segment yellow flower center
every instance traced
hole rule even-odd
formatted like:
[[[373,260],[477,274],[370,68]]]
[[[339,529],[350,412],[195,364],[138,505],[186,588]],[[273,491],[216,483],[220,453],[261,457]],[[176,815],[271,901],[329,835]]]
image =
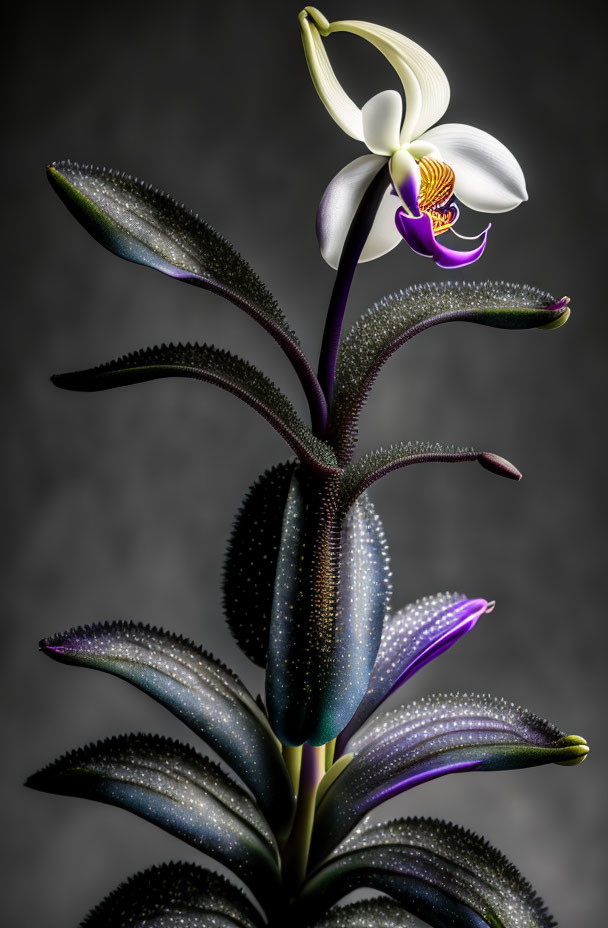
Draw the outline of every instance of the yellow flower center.
[[[434,234],[438,235],[448,230],[454,223],[458,217],[458,209],[448,205],[453,195],[455,180],[455,175],[450,166],[430,157],[425,157],[418,162],[418,167],[420,171],[421,185],[418,200],[420,210],[430,216]]]

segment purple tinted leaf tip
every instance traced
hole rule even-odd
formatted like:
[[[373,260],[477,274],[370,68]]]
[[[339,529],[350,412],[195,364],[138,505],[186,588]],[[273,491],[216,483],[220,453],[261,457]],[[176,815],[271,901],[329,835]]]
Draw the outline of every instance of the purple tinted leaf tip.
[[[386,698],[391,695],[428,663],[452,647],[460,638],[473,629],[481,616],[493,610],[495,603],[488,603],[484,598],[462,602],[465,613],[458,624],[448,629],[444,635],[434,641],[409,664],[399,676],[388,692]]]
[[[559,328],[567,322],[571,312],[569,307],[570,297],[564,296],[553,304],[547,307],[548,311],[555,314],[556,318],[547,324],[539,327],[544,330],[551,330]]]
[[[484,452],[479,455],[478,460],[481,466],[493,473],[514,480],[519,481],[522,477],[522,473],[511,463],[507,460],[493,453]]]

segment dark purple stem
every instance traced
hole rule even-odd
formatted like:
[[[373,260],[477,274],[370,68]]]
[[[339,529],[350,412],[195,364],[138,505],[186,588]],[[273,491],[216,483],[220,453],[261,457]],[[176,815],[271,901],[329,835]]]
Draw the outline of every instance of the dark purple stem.
[[[359,258],[366,242],[382,198],[390,182],[390,174],[387,162],[377,173],[367,189],[355,214],[344,244],[327,313],[319,361],[318,378],[324,393],[329,408],[333,397],[336,363],[340,342],[341,329],[350,289]]]

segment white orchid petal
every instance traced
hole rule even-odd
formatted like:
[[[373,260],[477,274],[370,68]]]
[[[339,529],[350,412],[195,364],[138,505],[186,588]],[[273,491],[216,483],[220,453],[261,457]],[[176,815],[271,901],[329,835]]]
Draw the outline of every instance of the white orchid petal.
[[[363,125],[364,139],[368,148],[375,154],[390,156],[400,145],[400,131],[403,107],[400,94],[394,90],[387,90],[377,94],[366,103],[361,111]]]
[[[443,160],[455,171],[455,194],[460,201],[470,208],[481,212],[494,213],[509,211],[528,199],[524,175],[516,159],[504,145],[488,133],[471,126],[459,124],[445,124],[434,128],[424,134],[421,139],[436,145],[441,151]]]
[[[351,98],[345,93],[332,68],[316,24],[308,15],[316,13],[321,22],[324,18],[310,7],[300,13],[299,18],[305,55],[312,80],[319,97],[334,120],[346,134],[358,140],[363,141],[363,128],[361,111]]]
[[[356,211],[367,188],[377,173],[386,162],[388,158],[370,154],[359,157],[342,169],[333,179],[325,190],[317,214],[317,234],[322,256],[333,269],[337,269],[345,240]],[[387,192],[382,200],[361,257],[360,262],[372,260],[390,251],[402,240],[395,225],[394,218],[399,202],[391,192],[391,186],[387,184]]]
[[[387,59],[396,71],[404,88],[406,99],[405,119],[401,133],[401,141],[404,145],[415,139],[442,117],[447,108],[450,97],[450,90],[447,78],[440,66],[427,52],[414,42],[394,31],[378,25],[357,21],[340,21],[329,24],[327,35],[337,32],[345,32],[359,36],[374,45]]]

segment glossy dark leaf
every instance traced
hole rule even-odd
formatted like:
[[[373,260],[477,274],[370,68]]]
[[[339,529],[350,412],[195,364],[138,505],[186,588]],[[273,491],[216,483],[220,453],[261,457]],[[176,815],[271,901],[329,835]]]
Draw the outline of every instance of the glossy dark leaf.
[[[211,656],[182,637],[150,627],[126,622],[115,622],[77,628],[41,641],[41,648],[50,656],[64,663],[91,667],[122,677],[159,701],[209,744],[235,771],[254,793],[261,808],[276,833],[283,834],[288,830],[294,810],[293,787],[278,746],[267,719],[237,676]]]
[[[553,725],[512,703],[491,697],[461,694],[439,694],[416,700],[405,707],[381,716],[350,743],[349,749],[355,756],[325,794],[318,807],[313,840],[313,858],[316,863],[329,853],[369,811],[382,802],[417,785],[446,774],[469,770],[486,771],[530,767],[549,763],[570,764],[582,761],[588,752],[585,740],[576,736],[567,736]]]
[[[421,924],[400,905],[391,899],[373,899],[354,903],[344,906],[338,906],[331,909],[328,915],[315,924],[315,928],[416,928]]]
[[[306,921],[313,923],[327,907],[357,888],[368,887],[387,893],[409,911],[435,928],[555,928],[556,923],[530,885],[503,855],[481,838],[456,826],[432,819],[413,818],[364,828],[345,841],[312,877],[304,888],[298,906]]]
[[[99,742],[69,753],[31,777],[26,784],[32,788],[54,793],[98,800],[130,811],[153,823],[229,867],[250,887],[262,904],[271,904],[279,891],[279,882],[277,849],[269,826],[249,794],[232,780],[216,765],[187,746],[169,739],[148,735],[127,735]]]
[[[64,161],[51,164],[47,170],[50,183],[70,211],[95,239],[112,252],[125,259],[157,270],[171,277],[219,294],[246,312],[265,328],[281,346],[296,369],[313,407],[325,405],[316,377],[276,301],[252,269],[224,238],[196,215],[162,192],[126,174],[103,168]]]
[[[118,887],[84,919],[80,928],[165,928],[255,928],[262,928],[263,923],[257,911],[242,891],[217,874],[193,864],[171,863],[140,872]]]
[[[341,488],[341,501],[344,508],[352,505],[359,495],[367,489],[377,480],[394,471],[413,464],[434,462],[445,463],[477,462],[486,469],[501,476],[516,480],[521,479],[521,473],[509,462],[493,453],[476,451],[470,448],[426,442],[404,442],[385,448],[381,448],[367,454],[354,463],[346,467]]]
[[[385,619],[381,642],[366,695],[356,710],[355,714],[339,737],[336,747],[337,757],[344,751],[349,740],[383,701],[393,693],[427,663],[448,649],[476,625],[477,621],[488,609],[489,603],[484,599],[468,599],[460,594],[443,593],[420,599],[391,616]]]
[[[206,345],[165,345],[135,352],[111,362],[90,369],[56,375],[52,379],[56,386],[70,390],[92,392],[169,377],[187,377],[216,385],[238,397],[253,408],[275,428],[293,450],[309,467],[322,473],[337,472],[335,455],[328,444],[315,437],[296,412],[290,401],[275,384],[254,366],[229,352]]]
[[[337,486],[326,481],[322,486],[296,471],[292,479],[284,514],[273,601],[267,673],[267,700],[270,720],[276,734],[284,743],[297,744],[307,741],[314,745],[323,744],[335,738],[351,716],[365,693],[379,644],[391,590],[385,538],[380,523],[369,499],[362,499],[342,518],[337,508]]]
[[[225,560],[223,584],[223,602],[228,624],[241,650],[253,661],[263,668],[266,664],[275,577],[280,545],[284,509],[294,469],[294,462],[286,462],[272,468],[261,476],[248,491],[236,516]]]
[[[501,282],[448,282],[440,284],[431,283],[414,286],[384,298],[359,319],[343,340],[338,357],[331,432],[340,450],[340,462],[347,463],[351,456],[356,440],[359,413],[382,366],[395,351],[416,334],[439,323],[458,320],[507,329],[520,329],[538,327],[557,327],[568,319],[568,299],[557,300],[549,294],[528,286]]]

